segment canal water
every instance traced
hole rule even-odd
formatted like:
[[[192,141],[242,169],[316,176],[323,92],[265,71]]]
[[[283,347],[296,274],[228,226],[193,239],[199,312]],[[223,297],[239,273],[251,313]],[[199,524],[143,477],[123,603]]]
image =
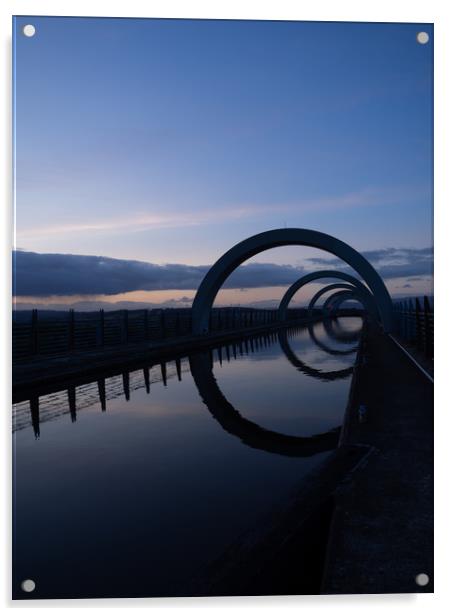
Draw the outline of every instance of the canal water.
[[[360,317],[346,317],[328,323],[245,340],[161,366],[150,367],[147,388],[144,370],[105,379],[105,402],[101,403],[97,381],[43,396],[32,404],[27,399],[14,406],[14,494],[13,587],[15,597],[171,596],[203,593],[203,579],[212,563],[219,562],[227,549],[246,540],[273,511],[289,501],[306,479],[334,450],[346,407],[361,321]],[[34,579],[37,588],[29,596],[19,589],[23,579]]]

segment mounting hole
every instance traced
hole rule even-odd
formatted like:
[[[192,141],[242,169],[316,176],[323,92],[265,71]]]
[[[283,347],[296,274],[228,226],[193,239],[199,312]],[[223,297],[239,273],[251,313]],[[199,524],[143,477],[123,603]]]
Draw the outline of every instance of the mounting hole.
[[[35,27],[31,24],[28,24],[23,27],[22,31],[25,37],[32,37],[34,36],[36,31]]]
[[[429,577],[428,575],[424,573],[421,573],[417,575],[415,579],[417,585],[420,586],[425,586],[430,582]]]
[[[36,587],[36,585],[34,581],[30,579],[26,579],[22,581],[21,585],[21,589],[25,592],[29,593],[34,591]]]
[[[417,34],[417,42],[420,44],[427,44],[429,40],[429,36],[427,32],[423,31],[422,31]]]

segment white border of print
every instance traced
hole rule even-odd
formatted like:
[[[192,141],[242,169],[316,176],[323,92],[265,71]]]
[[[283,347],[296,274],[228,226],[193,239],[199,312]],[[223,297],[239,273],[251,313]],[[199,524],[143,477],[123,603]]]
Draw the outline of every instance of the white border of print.
[[[450,110],[452,106],[451,79],[452,38],[450,32],[451,4],[437,0],[404,2],[400,0],[381,0],[375,3],[347,0],[324,0],[320,2],[305,2],[301,0],[232,0],[224,1],[174,0],[112,2],[103,0],[3,0],[0,6],[1,49],[2,53],[0,91],[2,134],[11,136],[11,15],[47,15],[254,19],[338,21],[415,22],[435,24],[435,304],[436,337],[435,474],[435,523],[436,549],[435,594],[289,597],[250,597],[174,599],[145,599],[11,602],[10,598],[11,508],[11,480],[10,397],[11,265],[12,229],[11,139],[2,140],[0,169],[5,207],[1,209],[0,231],[3,272],[2,307],[0,314],[0,336],[2,341],[0,359],[0,389],[3,394],[3,411],[1,419],[4,492],[0,507],[2,526],[0,589],[2,605],[20,611],[33,607],[83,610],[85,616],[96,609],[118,608],[124,613],[132,607],[153,609],[153,613],[171,614],[184,610],[185,614],[240,611],[261,616],[278,610],[299,615],[302,609],[321,614],[333,611],[338,616],[350,616],[386,612],[390,614],[420,614],[427,610],[445,609],[448,596],[451,541],[450,509],[446,501],[450,493],[449,478],[450,460],[445,459],[452,448],[449,441],[452,430],[452,405],[446,396],[450,389],[447,385],[448,352],[451,346],[447,311],[450,305],[446,300],[448,267],[450,262],[451,196],[447,179],[447,167],[452,159]]]

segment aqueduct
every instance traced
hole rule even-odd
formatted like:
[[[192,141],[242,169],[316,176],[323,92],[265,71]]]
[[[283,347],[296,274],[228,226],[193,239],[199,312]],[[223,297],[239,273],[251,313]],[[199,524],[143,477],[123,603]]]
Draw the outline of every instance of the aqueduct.
[[[353,285],[342,283],[336,283],[324,287],[314,294],[308,306],[308,316],[312,316],[312,311],[316,303],[324,294],[336,289],[341,289],[345,292],[350,293],[357,297],[362,303],[370,314],[375,317],[378,317],[378,311],[373,296],[369,291],[363,292]],[[334,295],[328,298],[325,304],[328,304],[332,297],[339,296],[336,292]]]
[[[370,293],[369,289],[357,278],[349,274],[335,270],[320,270],[303,276],[289,287],[285,293],[280,303],[278,316],[280,321],[285,321],[288,307],[293,297],[302,287],[311,282],[326,278],[331,278],[341,280],[355,287],[363,293]],[[378,310],[379,321],[381,320],[380,313]]]
[[[216,295],[225,281],[232,272],[248,259],[266,250],[277,247],[296,245],[317,248],[333,254],[344,261],[354,269],[366,283],[375,298],[383,328],[387,331],[391,331],[393,327],[392,304],[390,296],[382,279],[370,263],[357,251],[347,244],[334,237],[318,231],[299,228],[283,228],[264,232],[250,237],[235,245],[218,259],[205,276],[198,289],[192,305],[192,330],[194,334],[204,334],[209,332],[209,317]]]
[[[343,290],[336,293],[327,298],[322,307],[322,311],[326,316],[332,310],[337,310],[340,305],[344,302],[349,300],[354,299],[361,303],[367,308],[365,305],[364,299],[356,293],[352,291]]]

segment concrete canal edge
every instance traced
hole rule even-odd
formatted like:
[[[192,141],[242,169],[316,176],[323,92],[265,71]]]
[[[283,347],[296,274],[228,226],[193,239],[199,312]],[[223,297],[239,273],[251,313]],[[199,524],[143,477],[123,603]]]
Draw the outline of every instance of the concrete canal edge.
[[[369,453],[347,480],[338,485],[334,495],[335,504],[328,543],[321,592],[325,594],[390,593],[411,592],[433,592],[433,398],[432,383],[388,337],[370,327],[363,337],[361,359],[354,377],[354,384],[350,396],[345,425],[341,438],[341,446],[362,446],[368,448]],[[416,575],[426,573],[431,581],[425,586],[416,585]],[[365,412],[359,413],[360,404],[365,406]]]

